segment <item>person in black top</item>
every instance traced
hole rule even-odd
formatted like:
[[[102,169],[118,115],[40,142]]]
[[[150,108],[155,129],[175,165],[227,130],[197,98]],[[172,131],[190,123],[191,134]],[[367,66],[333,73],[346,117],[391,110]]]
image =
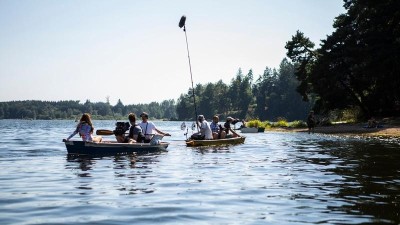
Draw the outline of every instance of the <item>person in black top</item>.
[[[224,124],[224,128],[225,134],[224,136],[221,132],[221,139],[225,138],[240,137],[240,135],[239,135],[230,127],[231,123],[235,123],[239,120],[235,119],[235,121],[232,117],[228,116],[230,117],[227,117],[226,122]]]
[[[316,121],[315,122],[314,111],[310,111],[310,113],[308,115],[307,119],[308,133],[310,134],[311,132],[314,133],[314,129]]]
[[[140,142],[145,139],[144,138],[144,137],[142,129],[137,123],[136,125],[136,116],[134,113],[130,113],[128,117],[131,124],[131,126],[129,132],[128,138],[128,143]]]
[[[144,136],[141,127],[137,124],[136,123],[136,116],[134,113],[130,113],[128,117],[129,121],[131,125],[129,129],[129,133],[128,136],[125,136],[125,134],[116,135],[116,138],[118,142],[123,143],[130,143],[141,142],[144,138]]]

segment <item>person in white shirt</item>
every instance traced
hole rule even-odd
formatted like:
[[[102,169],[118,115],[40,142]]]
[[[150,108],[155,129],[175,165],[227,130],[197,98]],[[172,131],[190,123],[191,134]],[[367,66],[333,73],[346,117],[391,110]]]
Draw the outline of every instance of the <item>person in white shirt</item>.
[[[145,143],[149,143],[153,135],[158,133],[159,134],[166,136],[172,136],[168,133],[163,132],[158,129],[157,128],[153,122],[149,121],[148,120],[148,114],[145,112],[144,112],[140,114],[141,119],[142,117],[142,122],[138,124],[142,129],[142,133],[144,134],[145,138]]]
[[[194,134],[195,135],[200,136],[204,136],[204,139],[209,140],[213,139],[213,137],[211,129],[209,123],[206,121],[204,116],[203,115],[199,115],[198,118],[198,123],[200,130],[198,133]]]

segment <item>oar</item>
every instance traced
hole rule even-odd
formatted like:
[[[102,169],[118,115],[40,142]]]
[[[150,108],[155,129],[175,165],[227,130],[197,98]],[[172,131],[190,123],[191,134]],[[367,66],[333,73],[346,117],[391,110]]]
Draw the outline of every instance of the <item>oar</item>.
[[[100,129],[99,128],[96,132],[96,135],[114,135],[114,132],[110,130]]]
[[[234,131],[232,130],[231,130],[233,133],[237,135],[237,137],[243,137]]]
[[[238,133],[233,130],[235,129],[230,128],[230,131],[234,134],[238,136],[236,137],[241,137]]]

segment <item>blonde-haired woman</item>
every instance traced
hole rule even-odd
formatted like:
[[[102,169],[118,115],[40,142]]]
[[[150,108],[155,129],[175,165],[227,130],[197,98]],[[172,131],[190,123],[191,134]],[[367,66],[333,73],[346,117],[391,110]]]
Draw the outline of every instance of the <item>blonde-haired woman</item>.
[[[75,130],[66,140],[68,141],[74,136],[79,133],[79,134],[82,139],[82,141],[86,141],[101,142],[102,138],[100,137],[95,137],[92,135],[93,133],[94,128],[92,123],[90,114],[88,113],[84,113],[81,118]]]

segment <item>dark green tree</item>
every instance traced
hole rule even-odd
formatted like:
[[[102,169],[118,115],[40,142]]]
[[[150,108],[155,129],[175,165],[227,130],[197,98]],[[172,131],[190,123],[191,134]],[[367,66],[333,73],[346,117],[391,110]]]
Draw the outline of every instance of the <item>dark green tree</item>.
[[[274,90],[274,85],[276,84],[277,80],[277,74],[271,69],[267,67],[266,68],[263,74],[258,78],[253,86],[253,94],[255,97],[255,101],[256,105],[254,115],[255,117],[260,119],[261,120],[267,120],[269,117],[271,121],[271,116],[268,115],[268,111],[272,110],[271,109],[269,103],[269,101],[270,97]]]
[[[203,91],[201,92],[203,93],[199,93],[201,97],[199,99],[199,109],[198,113],[201,114],[203,114],[205,117],[206,118],[210,119],[214,115],[216,111],[214,107],[213,108],[214,103],[214,100],[219,97],[218,96],[214,96],[214,87],[215,85],[211,83],[207,83],[205,86]]]
[[[294,65],[290,63],[287,59],[283,59],[281,62],[278,73],[277,85],[275,86],[276,100],[277,100],[274,105],[276,109],[274,117],[283,117],[289,121],[298,120],[304,120],[310,108],[312,103],[308,103],[303,101],[301,95],[296,91],[296,87],[300,84],[299,83],[294,74]]]
[[[296,75],[300,82],[298,90],[306,100],[311,93],[316,93],[318,99],[315,107],[322,112],[337,109],[344,109],[356,107],[360,109],[365,117],[376,116],[394,116],[399,115],[400,101],[400,66],[399,61],[400,53],[400,1],[394,0],[381,1],[365,0],[345,0],[344,5],[347,12],[337,17],[334,24],[335,31],[324,40],[319,49],[313,50],[313,44],[299,31],[286,45],[288,57],[297,65]]]
[[[228,97],[229,87],[221,80],[219,80],[214,86],[213,93],[213,97],[212,106],[211,106],[214,110],[214,114],[220,115],[225,113],[229,110],[229,106],[233,103],[230,102],[230,98]]]
[[[176,109],[177,115],[179,120],[193,120],[194,116],[194,105],[193,103],[191,91],[189,89],[189,93],[185,94],[181,94],[181,95],[178,99]]]
[[[127,114],[125,108],[125,107],[121,100],[119,98],[116,105],[112,107],[112,109],[114,113],[115,114],[119,116],[125,115]]]
[[[239,110],[238,115],[239,118],[246,118],[248,111],[250,103],[253,101],[252,87],[253,77],[253,71],[250,69],[247,75],[243,78],[241,83],[240,84],[240,97],[238,100],[238,106]]]
[[[163,117],[161,118],[166,118],[172,120],[177,120],[177,116],[176,109],[175,100],[163,100],[165,101],[161,102],[160,108],[163,109]]]
[[[287,55],[296,65],[296,71],[295,75],[300,82],[299,87],[298,85],[297,90],[302,96],[305,101],[308,101],[310,93],[314,93],[312,87],[310,80],[310,75],[312,67],[317,58],[317,54],[314,48],[315,44],[308,39],[310,38],[305,37],[303,32],[297,31],[295,35],[293,36],[291,41],[287,42],[285,47],[288,51],[287,50]]]
[[[102,116],[106,116],[113,115],[111,116],[115,117],[112,111],[111,105],[109,103],[97,102],[99,103],[95,103],[95,107],[98,114],[98,115]]]
[[[229,107],[228,110],[237,112],[236,111],[240,110],[240,106],[239,103],[241,96],[241,84],[244,76],[242,72],[241,68],[239,68],[235,78],[232,79],[230,84],[229,87],[228,93],[228,97],[230,101],[231,105],[227,106]]]
[[[86,100],[86,101],[83,106],[83,111],[88,113],[93,114],[93,104],[89,101],[91,100]]]

